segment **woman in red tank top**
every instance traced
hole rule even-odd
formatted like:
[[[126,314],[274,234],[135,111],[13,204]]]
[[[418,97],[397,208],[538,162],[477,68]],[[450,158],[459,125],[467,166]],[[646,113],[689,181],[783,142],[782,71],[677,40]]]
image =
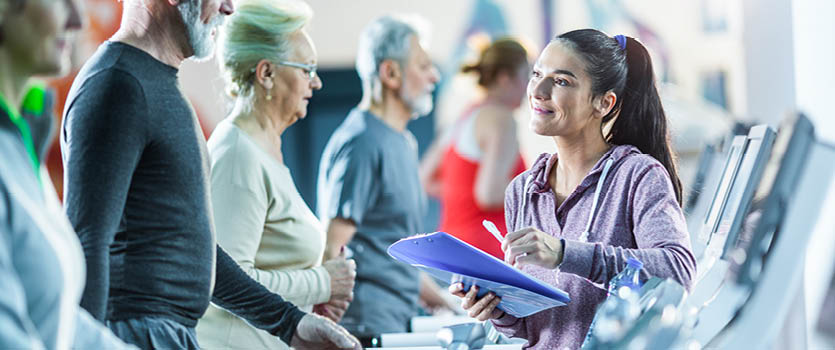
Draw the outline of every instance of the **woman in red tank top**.
[[[519,107],[526,92],[526,85],[530,68],[527,53],[517,41],[510,39],[498,39],[482,52],[477,64],[462,67],[462,72],[478,74],[478,83],[485,91],[485,98],[473,104],[444,136],[430,147],[421,165],[421,179],[429,194],[439,198],[441,205],[440,231],[446,232],[498,258],[504,258],[499,242],[482,227],[482,220],[491,220],[504,235],[506,230],[504,215],[504,193],[506,187],[514,177],[526,169],[522,159],[516,134],[516,123],[513,117],[514,110]]]

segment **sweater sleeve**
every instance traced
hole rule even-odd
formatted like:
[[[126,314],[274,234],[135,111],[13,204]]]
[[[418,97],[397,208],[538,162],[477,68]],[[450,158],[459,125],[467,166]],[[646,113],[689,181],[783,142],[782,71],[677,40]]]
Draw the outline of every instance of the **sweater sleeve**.
[[[254,266],[241,264],[241,267],[247,274],[266,287],[272,292],[280,295],[288,301],[296,305],[302,306],[319,304],[326,302],[330,299],[330,278],[326,270],[321,266],[309,269],[285,270],[263,270],[255,268]]]
[[[268,270],[260,269],[255,266],[255,260],[262,238],[269,203],[264,193],[257,194],[250,189],[244,188],[222,178],[222,170],[218,176],[212,175],[212,199],[218,243],[247,274],[270,291],[299,306],[312,305],[328,301],[330,297],[330,277],[323,267],[308,269],[284,270]],[[282,254],[295,254],[291,250]]]
[[[492,320],[491,321],[496,329],[507,337],[527,339],[526,318],[518,318],[509,314],[505,313],[502,317]]]
[[[282,299],[279,295],[271,293],[263,286],[248,276],[228,254],[218,245],[217,252],[216,284],[212,296],[213,303],[241,317],[257,328],[265,330],[272,334],[278,336],[284,343],[289,344],[301,319],[305,314],[292,304]]]
[[[145,146],[145,118],[147,110],[141,85],[131,76],[118,70],[110,70],[91,77],[68,102],[62,129],[61,142],[64,170],[64,200],[66,213],[81,242],[86,258],[86,286],[80,304],[101,322],[105,319],[109,287],[109,249],[122,222],[124,209],[133,173]]]
[[[633,223],[633,232],[638,248],[632,249],[592,242],[564,241],[564,260],[560,266],[561,272],[568,272],[587,278],[593,282],[605,284],[625,267],[627,258],[634,257],[643,262],[642,278],[648,278],[647,274],[662,278],[672,278],[689,290],[692,279],[696,271],[696,263],[691,251],[689,238],[683,214],[678,204],[670,181],[665,169],[659,164],[654,164],[639,175],[634,188],[631,215]]]

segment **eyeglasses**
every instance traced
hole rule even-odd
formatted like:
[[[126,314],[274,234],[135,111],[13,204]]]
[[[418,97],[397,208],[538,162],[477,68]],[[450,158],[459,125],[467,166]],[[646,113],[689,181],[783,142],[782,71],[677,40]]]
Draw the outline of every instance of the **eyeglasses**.
[[[309,81],[313,81],[317,74],[317,64],[308,64],[286,61],[280,61],[276,64],[302,69],[308,77]]]

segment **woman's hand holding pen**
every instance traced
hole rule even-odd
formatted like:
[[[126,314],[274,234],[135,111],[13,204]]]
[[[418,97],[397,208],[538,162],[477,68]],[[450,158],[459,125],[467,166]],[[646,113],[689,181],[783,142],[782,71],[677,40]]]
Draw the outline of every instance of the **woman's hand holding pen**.
[[[532,227],[528,227],[508,234],[504,237],[502,244],[502,249],[505,254],[505,262],[517,268],[524,264],[530,264],[540,266],[549,269],[554,269],[563,261],[563,245],[561,240]]]

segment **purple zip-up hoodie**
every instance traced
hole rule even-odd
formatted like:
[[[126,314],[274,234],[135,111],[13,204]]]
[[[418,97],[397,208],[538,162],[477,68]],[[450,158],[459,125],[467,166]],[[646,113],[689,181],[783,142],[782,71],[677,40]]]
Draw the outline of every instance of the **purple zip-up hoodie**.
[[[557,208],[555,197],[548,183],[548,176],[557,159],[557,155],[541,154],[530,169],[516,177],[507,188],[505,203],[506,221],[509,233],[527,227],[534,227],[564,241],[564,257],[558,271],[530,265],[522,266],[523,271],[570,294],[571,302],[566,306],[549,309],[524,318],[517,318],[506,314],[493,322],[497,329],[505,335],[527,339],[526,349],[576,349],[581,346],[599,303],[605,299],[607,282],[624,268],[630,256],[643,261],[642,280],[652,276],[673,279],[689,289],[696,267],[683,214],[677,202],[669,176],[662,164],[650,156],[643,154],[633,145],[614,146],[598,162],[575,190]],[[587,241],[583,242],[580,238],[588,222],[596,186],[608,159],[614,160],[605,179]]]

